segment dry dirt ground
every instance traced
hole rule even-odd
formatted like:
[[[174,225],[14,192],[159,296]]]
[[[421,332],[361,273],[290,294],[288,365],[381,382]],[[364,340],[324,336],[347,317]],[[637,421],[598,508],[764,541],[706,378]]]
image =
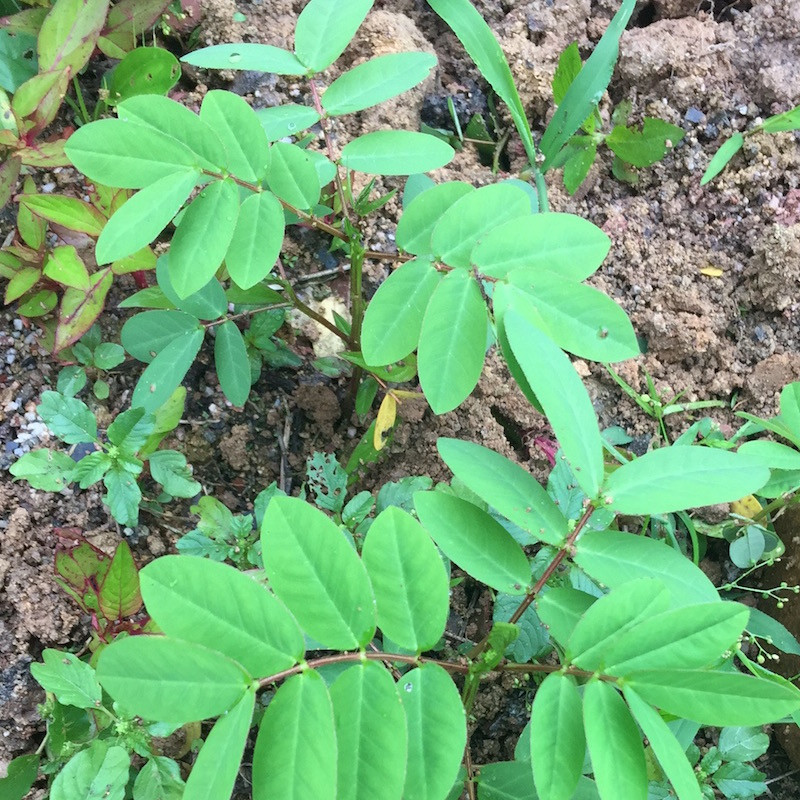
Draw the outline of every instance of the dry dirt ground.
[[[721,177],[702,189],[698,181],[710,158],[724,140],[769,115],[800,104],[800,2],[794,0],[651,0],[641,3],[621,43],[621,60],[601,109],[607,121],[611,106],[626,98],[633,103],[633,120],[654,115],[684,128],[687,136],[662,163],[641,172],[638,187],[625,185],[612,178],[608,154],[602,156],[575,197],[570,198],[551,175],[551,207],[585,216],[606,231],[613,241],[611,255],[592,282],[624,306],[646,346],[646,354],[618,370],[638,390],[647,372],[665,394],[685,391],[685,400],[720,398],[752,413],[774,414],[779,388],[800,376],[800,137],[795,133],[753,136]],[[265,371],[242,412],[225,405],[207,352],[189,374],[186,419],[176,434],[205,489],[241,513],[262,487],[283,475],[288,487],[300,485],[306,457],[314,450],[345,453],[364,429],[364,420],[339,420],[343,385],[307,369]],[[6,759],[35,747],[41,732],[35,706],[42,698],[27,669],[45,647],[76,647],[86,639],[87,623],[51,581],[55,525],[80,526],[93,543],[112,549],[119,533],[94,490],[53,497],[16,485],[2,472],[0,491],[0,772]],[[379,0],[357,37],[324,81],[373,55],[410,49],[429,50],[440,59],[435,75],[400,100],[350,118],[333,128],[336,147],[365,130],[447,124],[446,97],[452,96],[465,124],[470,113],[486,109],[488,89],[454,36],[422,0]],[[407,406],[386,458],[363,482],[368,489],[409,474],[448,477],[434,450],[438,435],[468,438],[503,452],[542,476],[548,465],[543,453],[528,444],[547,428],[514,387],[501,361],[491,355],[478,388],[460,409],[437,419],[425,408]],[[552,110],[550,82],[560,51],[576,39],[585,58],[617,8],[617,0],[480,0],[476,4],[501,40],[535,131],[541,132]],[[57,369],[37,351],[34,338],[6,311],[0,321],[0,470],[12,463],[19,445],[48,441],[34,411],[39,392],[54,385]],[[245,40],[291,47],[291,32],[302,1],[240,2],[218,0],[204,4],[199,44]],[[227,86],[257,106],[307,101],[303,87],[286,79],[246,72],[222,76],[189,70],[177,90],[191,106],[208,87]],[[654,426],[596,365],[580,364],[603,425],[620,425],[633,436],[654,434]],[[145,515],[134,539],[136,555],[143,561],[166,552],[193,523],[186,507],[176,508],[169,522]],[[303,231],[293,236],[297,272],[314,272],[333,263],[322,239]],[[468,149],[432,177],[487,184],[495,178]],[[519,725],[508,714],[500,737],[487,710],[485,756],[507,758]],[[392,201],[369,232],[371,248],[390,251],[400,202]],[[122,369],[113,378],[111,400],[98,410],[107,420],[125,403],[137,373]],[[289,345],[303,357],[312,355],[307,330],[286,334]],[[367,283],[372,291],[386,274],[383,263],[369,264]],[[770,786],[776,797],[800,796],[784,779]],[[337,281],[313,291],[346,296],[346,282]],[[103,322],[112,336],[125,314],[112,311]],[[510,169],[523,165],[513,138],[508,150]],[[73,179],[68,172],[36,178],[63,184]],[[775,754],[769,768],[773,775],[790,768]],[[722,271],[716,278],[700,271],[710,266]],[[379,189],[402,186],[387,178]],[[734,420],[728,411],[718,418],[728,425]],[[238,10],[247,21],[233,21]]]

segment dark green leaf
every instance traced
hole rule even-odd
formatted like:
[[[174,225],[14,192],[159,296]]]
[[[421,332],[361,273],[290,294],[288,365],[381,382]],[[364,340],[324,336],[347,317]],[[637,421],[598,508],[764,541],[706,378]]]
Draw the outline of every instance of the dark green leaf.
[[[217,328],[215,343],[215,366],[222,390],[230,402],[237,407],[243,406],[250,392],[250,368],[244,341],[238,328],[233,321],[227,321]]]

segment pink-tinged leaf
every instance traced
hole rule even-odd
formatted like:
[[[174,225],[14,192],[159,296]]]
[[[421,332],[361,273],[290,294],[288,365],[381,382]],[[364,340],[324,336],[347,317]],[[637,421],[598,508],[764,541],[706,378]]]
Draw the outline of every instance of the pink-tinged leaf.
[[[128,545],[123,539],[119,544],[100,588],[99,599],[100,609],[107,619],[112,620],[134,615],[141,608],[142,600],[140,592],[138,570]]]
[[[91,281],[88,271],[84,263],[73,246],[57,246],[46,259],[43,272],[45,276],[67,287],[85,292],[89,289]]]
[[[109,0],[57,0],[45,19],[38,37],[38,50],[40,71],[69,68],[74,75],[87,63],[105,23],[109,8]]]
[[[77,529],[69,529],[56,529],[57,534],[64,539],[73,538],[68,534],[74,534],[78,544],[73,544],[65,549],[58,548],[55,558],[55,580],[78,604],[87,614],[100,609],[97,599],[98,587],[102,584],[111,565],[111,560],[108,555],[80,537]]]
[[[66,155],[64,151],[65,140],[60,140],[52,142],[48,142],[36,143],[28,147],[22,148],[16,152],[23,165],[38,167],[47,167],[70,166],[71,162]]]
[[[152,249],[148,246],[122,259],[117,260],[111,264],[112,272],[116,275],[120,275],[155,269],[157,259]]]
[[[42,290],[24,298],[17,308],[17,312],[20,316],[31,318],[40,317],[49,313],[56,305],[58,301],[58,296],[53,290]]]
[[[0,206],[4,206],[10,201],[11,197],[15,190],[21,167],[21,161],[19,157],[15,155],[5,160],[0,166]]]
[[[90,283],[86,290],[70,288],[66,290],[62,299],[58,322],[56,327],[54,343],[54,352],[58,352],[74,343],[90,328],[101,312],[113,278],[111,270],[107,268],[91,276]]]
[[[19,87],[12,101],[12,110],[18,119],[30,118],[33,124],[27,135],[29,140],[48,126],[55,119],[67,90],[71,73],[69,69],[59,69],[40,73],[31,78]]]
[[[17,271],[7,284],[5,293],[4,302],[8,304],[20,298],[34,286],[41,277],[41,270],[36,267],[26,267]]]
[[[24,10],[14,14],[0,18],[0,28],[4,29],[11,34],[25,33],[30,35],[37,36],[50,8],[33,8]]]
[[[125,53],[130,51],[136,46],[137,38],[153,26],[164,12],[169,4],[169,0],[121,0],[109,10],[105,25],[102,31],[98,46],[103,53],[114,58],[121,58],[120,52]]]
[[[107,220],[97,209],[79,198],[56,195],[34,194],[21,198],[21,203],[27,207],[32,213],[49,222],[61,225],[69,230],[88,234],[95,237],[99,236]]]

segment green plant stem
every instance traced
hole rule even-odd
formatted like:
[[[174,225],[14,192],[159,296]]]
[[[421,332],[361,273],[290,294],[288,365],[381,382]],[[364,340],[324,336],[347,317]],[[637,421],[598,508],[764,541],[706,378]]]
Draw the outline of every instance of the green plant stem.
[[[535,186],[539,200],[539,209],[540,213],[547,213],[549,210],[549,205],[547,187],[544,177],[544,174],[537,168],[534,173]]]
[[[87,124],[92,121],[85,103],[82,92],[78,83],[77,76],[74,76],[72,80],[76,95],[76,98],[79,105],[84,124]]]

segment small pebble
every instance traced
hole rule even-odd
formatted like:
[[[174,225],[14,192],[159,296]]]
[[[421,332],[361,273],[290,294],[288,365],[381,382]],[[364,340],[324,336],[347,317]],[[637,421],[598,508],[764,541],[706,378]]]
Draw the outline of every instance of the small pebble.
[[[705,119],[705,115],[701,111],[695,107],[690,107],[685,114],[685,120],[690,123],[694,124],[698,124],[702,123]]]

